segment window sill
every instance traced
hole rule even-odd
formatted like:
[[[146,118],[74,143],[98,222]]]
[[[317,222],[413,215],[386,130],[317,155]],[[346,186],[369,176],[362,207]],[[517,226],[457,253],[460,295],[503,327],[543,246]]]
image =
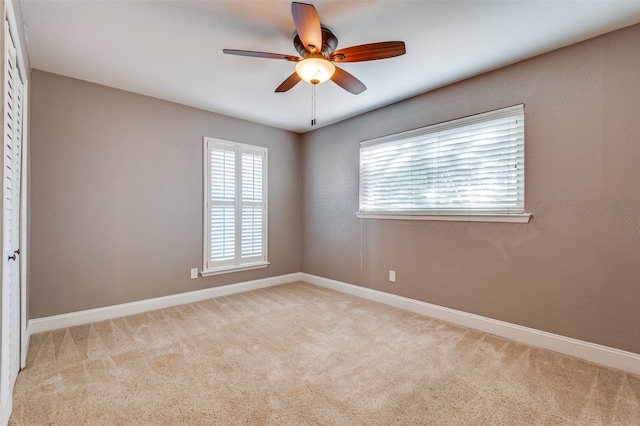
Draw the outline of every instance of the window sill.
[[[269,266],[270,262],[258,262],[250,264],[243,265],[237,266],[232,266],[213,269],[203,270],[199,273],[203,277],[205,277],[230,273],[238,272],[256,269],[265,268]]]
[[[400,214],[368,213],[363,213],[357,212],[356,217],[360,219],[374,219],[397,220],[412,220],[435,221],[453,221],[476,222],[514,223],[528,223],[531,217],[530,213],[514,214],[498,214],[470,215],[466,214],[444,215]]]

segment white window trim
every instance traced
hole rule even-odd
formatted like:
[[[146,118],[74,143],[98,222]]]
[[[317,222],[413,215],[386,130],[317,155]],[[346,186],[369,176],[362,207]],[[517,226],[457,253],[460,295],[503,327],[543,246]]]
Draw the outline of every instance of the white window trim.
[[[205,277],[226,274],[236,272],[265,268],[269,266],[271,262],[265,261],[263,262],[258,262],[251,264],[246,264],[239,266],[222,267],[218,268],[205,270],[204,269],[200,272],[200,276]]]
[[[269,267],[270,263],[268,260],[268,149],[264,147],[240,143],[208,137],[204,137],[203,140],[203,247],[203,266],[198,275],[205,277],[263,268]],[[209,251],[209,246],[210,224],[209,215],[210,171],[208,147],[209,142],[231,145],[240,149],[257,150],[262,151],[264,156],[263,195],[263,245],[262,247],[264,260],[231,265],[227,265],[211,268],[207,267],[210,254]]]
[[[465,212],[464,210],[452,211],[448,213],[444,212],[440,214],[431,212],[411,211],[364,211],[360,210],[354,214],[359,219],[396,220],[441,221],[476,222],[511,223],[528,223],[533,214],[524,212],[518,213]],[[394,140],[417,136],[426,133],[455,127],[481,121],[498,113],[505,115],[522,110],[524,105],[520,104],[463,118],[449,121],[382,137],[361,142],[361,146],[374,145]]]
[[[396,214],[394,213],[387,214],[377,213],[363,213],[357,212],[356,217],[360,219],[404,220],[439,221],[477,222],[510,223],[528,223],[532,215],[531,213],[511,214],[485,214],[487,215],[471,214],[441,215]]]

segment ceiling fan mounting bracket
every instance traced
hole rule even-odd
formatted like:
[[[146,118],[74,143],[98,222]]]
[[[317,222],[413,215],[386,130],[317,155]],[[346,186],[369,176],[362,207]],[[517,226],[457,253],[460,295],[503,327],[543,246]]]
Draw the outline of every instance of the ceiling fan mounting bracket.
[[[336,36],[330,30],[325,27],[321,27],[322,37],[322,47],[319,52],[318,52],[317,47],[313,53],[318,53],[325,57],[328,58],[331,53],[334,52],[338,44],[338,40]],[[311,53],[304,45],[301,40],[297,32],[293,40],[293,43],[296,50],[303,58],[307,57]]]

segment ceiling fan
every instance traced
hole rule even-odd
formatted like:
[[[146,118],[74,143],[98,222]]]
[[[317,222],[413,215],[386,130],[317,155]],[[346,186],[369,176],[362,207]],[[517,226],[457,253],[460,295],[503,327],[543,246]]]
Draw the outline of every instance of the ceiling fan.
[[[295,70],[274,92],[285,92],[289,90],[302,80],[310,83],[315,86],[330,79],[339,86],[351,93],[356,95],[366,90],[366,86],[358,79],[346,71],[334,65],[333,63],[370,61],[399,56],[406,53],[404,41],[389,41],[360,45],[337,50],[338,39],[329,29],[321,25],[317,11],[313,5],[304,3],[293,2],[291,6],[293,19],[297,33],[292,42],[301,57],[283,54],[253,51],[229,49],[222,49],[225,54],[274,59],[282,59],[296,63]]]

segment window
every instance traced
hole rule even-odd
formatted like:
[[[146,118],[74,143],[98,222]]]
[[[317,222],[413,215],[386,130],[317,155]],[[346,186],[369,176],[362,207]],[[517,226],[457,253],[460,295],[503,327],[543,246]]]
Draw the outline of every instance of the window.
[[[530,215],[524,212],[524,109],[523,104],[430,126],[361,143],[360,154],[360,203],[358,217],[365,218],[528,222]]]
[[[203,276],[258,268],[267,266],[267,148],[236,143],[205,137],[204,142],[205,159],[204,240],[204,261]]]

